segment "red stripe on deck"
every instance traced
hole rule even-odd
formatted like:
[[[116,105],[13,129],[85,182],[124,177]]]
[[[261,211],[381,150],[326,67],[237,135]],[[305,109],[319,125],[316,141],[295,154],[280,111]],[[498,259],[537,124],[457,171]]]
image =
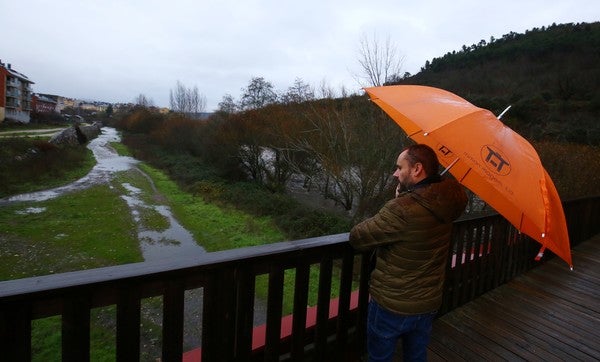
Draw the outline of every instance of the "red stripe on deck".
[[[266,336],[266,323],[253,328],[252,347],[253,351],[258,349],[264,347]],[[291,336],[292,330],[293,315],[285,315],[281,321],[281,339]],[[196,362],[201,361],[201,347],[187,352],[183,354],[182,362]],[[306,325],[307,329],[316,326],[317,307],[314,306],[307,308]],[[339,298],[330,299],[329,314],[329,319],[336,317],[338,313]],[[350,305],[350,310],[355,310],[358,306],[358,291],[351,292]]]

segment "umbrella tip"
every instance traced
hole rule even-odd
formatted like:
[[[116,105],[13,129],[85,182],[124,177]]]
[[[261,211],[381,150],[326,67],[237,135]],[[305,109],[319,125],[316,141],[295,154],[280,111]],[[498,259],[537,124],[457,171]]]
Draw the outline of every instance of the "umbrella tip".
[[[570,271],[573,271],[573,265],[570,265]]]

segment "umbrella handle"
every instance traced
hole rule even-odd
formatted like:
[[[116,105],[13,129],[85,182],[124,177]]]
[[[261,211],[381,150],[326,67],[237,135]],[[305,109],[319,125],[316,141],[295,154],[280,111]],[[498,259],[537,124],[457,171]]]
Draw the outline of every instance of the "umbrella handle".
[[[442,176],[446,173],[458,162],[459,158],[456,158],[455,160],[442,171],[440,175]]]

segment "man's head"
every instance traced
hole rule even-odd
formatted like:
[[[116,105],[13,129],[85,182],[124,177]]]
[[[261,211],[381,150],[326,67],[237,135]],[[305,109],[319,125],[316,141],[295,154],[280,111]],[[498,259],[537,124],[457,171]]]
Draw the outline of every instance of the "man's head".
[[[429,146],[422,144],[416,144],[408,147],[402,151],[398,157],[396,165],[396,170],[393,175],[397,178],[399,183],[402,188],[409,188],[427,177],[438,174],[439,162],[435,153]]]

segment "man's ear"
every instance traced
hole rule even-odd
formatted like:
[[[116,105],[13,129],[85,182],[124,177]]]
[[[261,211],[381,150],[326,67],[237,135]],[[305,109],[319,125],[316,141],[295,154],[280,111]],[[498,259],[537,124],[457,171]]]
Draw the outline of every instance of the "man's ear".
[[[424,170],[423,165],[421,162],[417,162],[413,167],[413,175],[418,177],[419,176],[423,174]]]

